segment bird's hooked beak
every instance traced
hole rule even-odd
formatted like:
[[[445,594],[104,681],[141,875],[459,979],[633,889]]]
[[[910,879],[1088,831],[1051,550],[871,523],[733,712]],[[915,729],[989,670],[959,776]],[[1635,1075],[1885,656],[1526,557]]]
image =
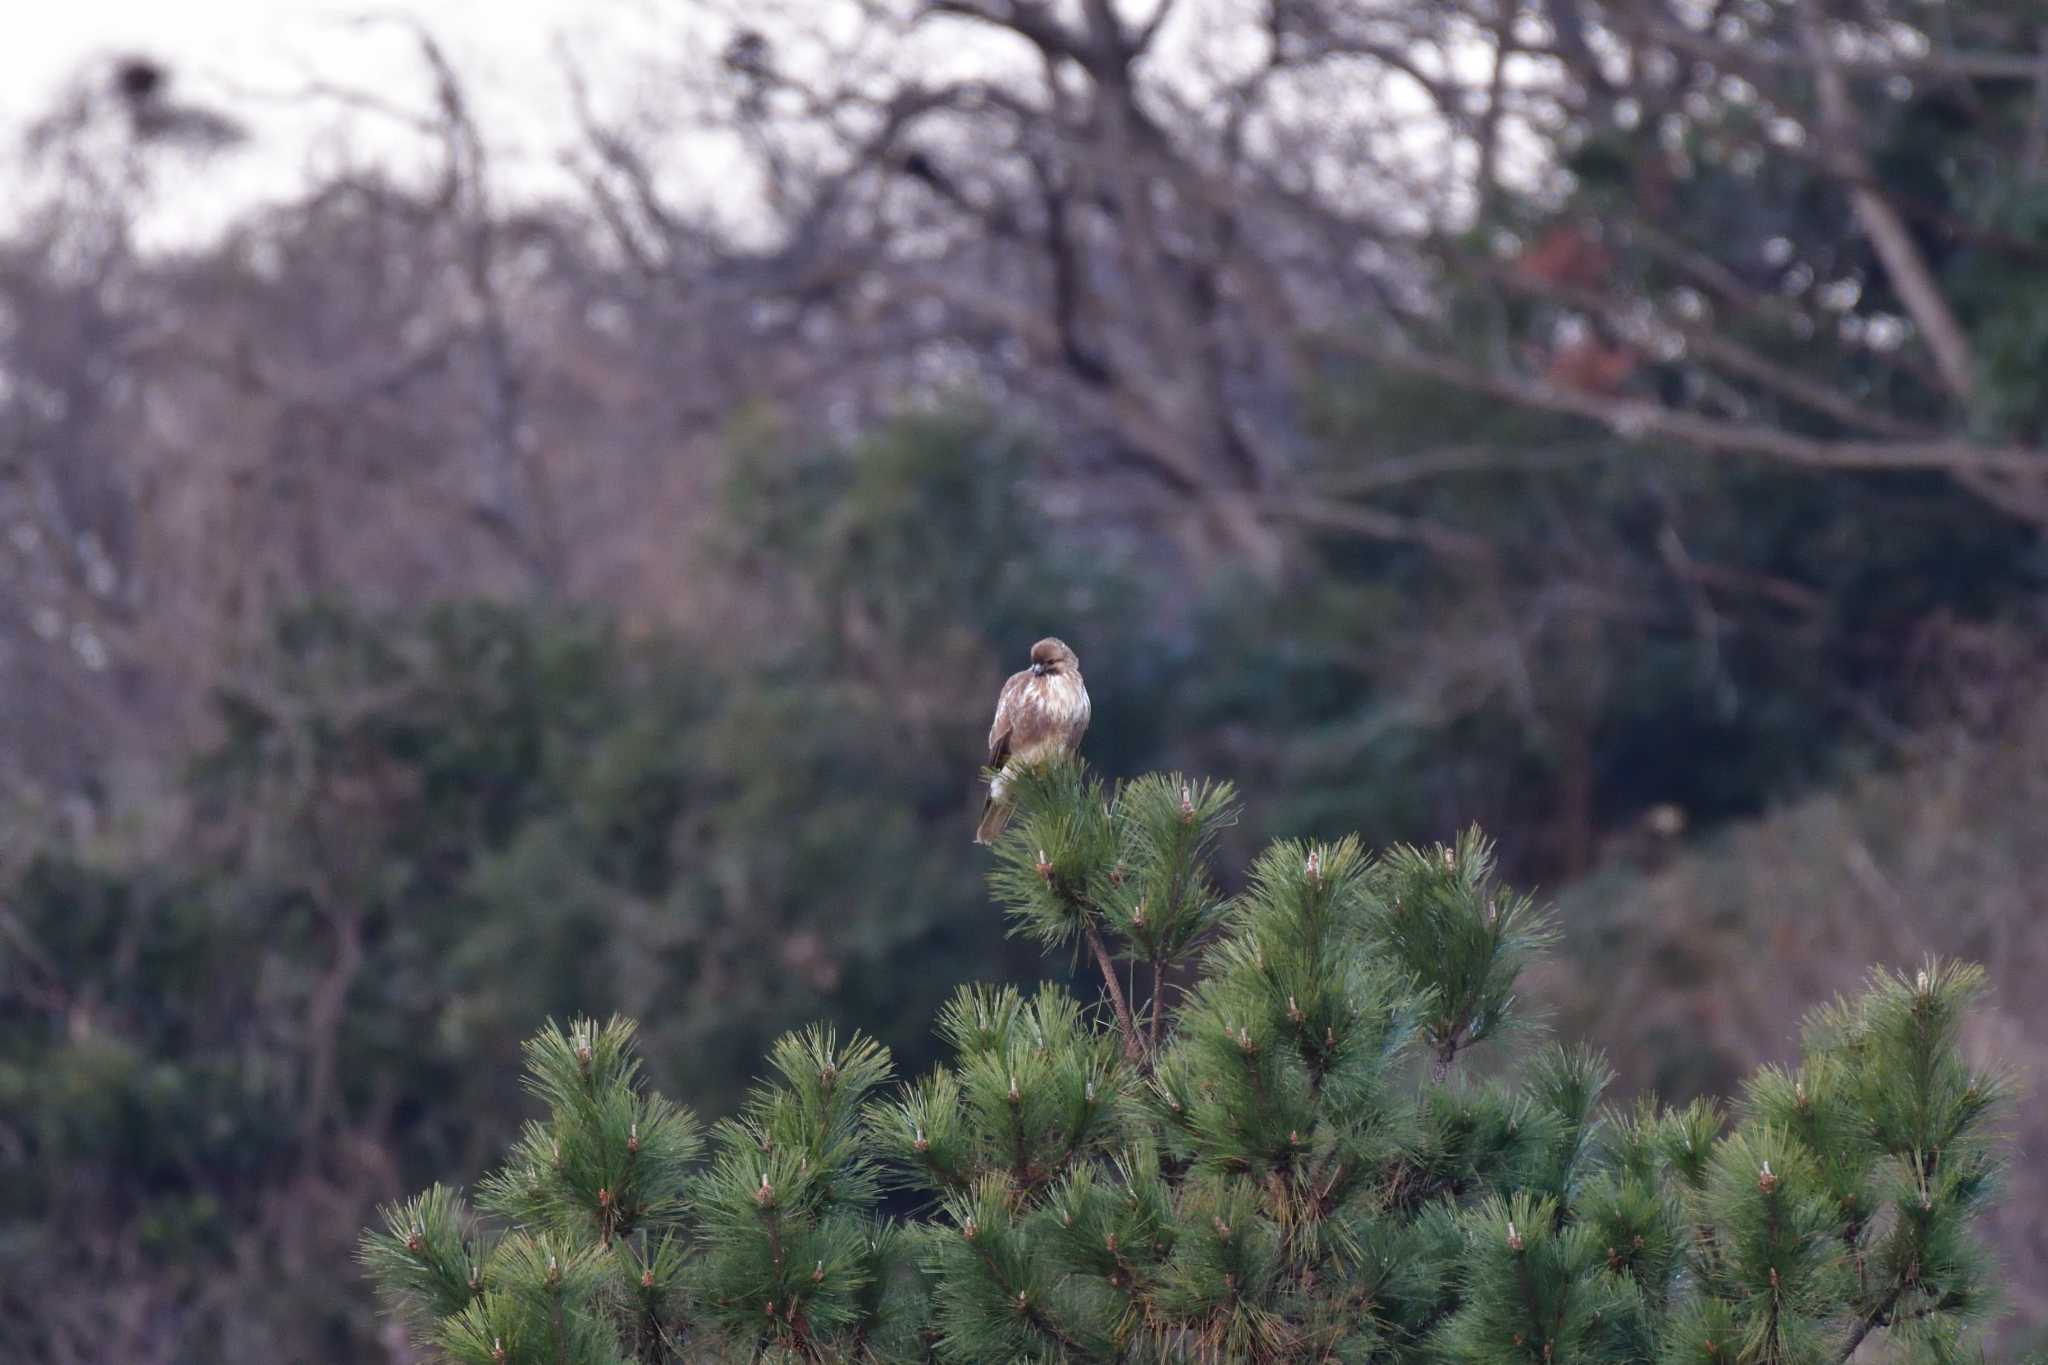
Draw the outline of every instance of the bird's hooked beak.
[[[1046,665],[1041,662],[1035,661],[1031,664],[1030,671],[1035,676],[1042,676],[1046,670]]]

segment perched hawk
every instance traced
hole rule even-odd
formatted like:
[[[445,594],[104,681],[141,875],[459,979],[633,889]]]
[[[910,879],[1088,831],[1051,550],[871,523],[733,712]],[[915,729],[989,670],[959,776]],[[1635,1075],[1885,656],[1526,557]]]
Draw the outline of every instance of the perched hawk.
[[[995,769],[975,837],[977,843],[991,844],[1007,822],[1011,809],[1004,797],[1012,764],[1036,764],[1051,758],[1073,755],[1091,719],[1090,701],[1075,653],[1059,639],[1045,638],[1032,646],[1030,667],[1011,676],[1001,690],[989,738],[988,768]]]

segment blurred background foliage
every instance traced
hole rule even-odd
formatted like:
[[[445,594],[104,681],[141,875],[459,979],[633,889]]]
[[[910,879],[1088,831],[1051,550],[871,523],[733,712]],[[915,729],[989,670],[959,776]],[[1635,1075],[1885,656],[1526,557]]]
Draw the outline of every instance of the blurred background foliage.
[[[805,7],[771,4],[657,88],[749,147],[764,226],[738,232],[681,205],[692,162],[651,123],[584,111],[574,197],[513,200],[442,49],[420,34],[421,169],[350,166],[197,247],[146,249],[152,207],[252,131],[125,63],[93,69],[25,139],[23,191],[0,261],[0,1358],[70,1363],[407,1360],[347,1259],[374,1202],[486,1167],[518,1123],[517,1045],[551,1015],[637,1016],[655,1086],[710,1116],[730,1110],[777,1033],[817,1017],[875,1034],[912,1074],[933,1058],[932,1013],[958,982],[1070,973],[1001,934],[970,836],[991,699],[1040,634],[1077,647],[1096,706],[1086,754],[1108,776],[1175,767],[1234,781],[1247,807],[1220,854],[1231,876],[1271,836],[1436,841],[1475,821],[1497,838],[1505,873],[1558,897],[1565,939],[1542,992],[1562,1031],[1609,1048],[1622,1082],[1678,1102],[1791,1052],[1797,1015],[1865,970],[1938,951],[1987,962],[1998,994],[1973,1060],[2042,1065],[2040,849],[2047,847],[2043,533],[2048,505],[2048,158],[2029,4],[1189,4],[1153,33],[1140,6],[932,7],[875,2],[853,48],[821,64]],[[2040,1123],[2029,1120],[1998,1237],[2023,1332],[2048,1325]],[[990,70],[946,86],[904,54],[931,28],[988,43]],[[1849,56],[1845,138],[1802,24],[1819,12]],[[1199,59],[1241,40],[1266,66],[1217,77]],[[1320,158],[1354,172],[1373,202],[1297,173]],[[1437,159],[1379,141],[1389,108]],[[1943,316],[1968,352],[1967,384],[1944,367]],[[1855,187],[1877,184],[1901,231],[1888,237]]]

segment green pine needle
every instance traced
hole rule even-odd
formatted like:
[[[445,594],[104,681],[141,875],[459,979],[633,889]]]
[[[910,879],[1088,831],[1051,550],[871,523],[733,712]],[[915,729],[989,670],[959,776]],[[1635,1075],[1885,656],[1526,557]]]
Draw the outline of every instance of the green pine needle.
[[[1674,1111],[1645,1094],[1620,1113],[1602,1107],[1612,1070],[1584,1047],[1542,1047],[1485,1083],[1454,1069],[1464,1051],[1527,1022],[1517,979],[1555,934],[1532,899],[1500,885],[1483,838],[1371,857],[1358,841],[1275,843],[1256,859],[1242,893],[1223,896],[1209,859],[1236,806],[1230,787],[1163,773],[1108,788],[1076,762],[1016,774],[1017,807],[989,879],[1016,932],[1151,973],[1150,996],[1113,1015],[1061,988],[961,987],[935,1022],[950,1060],[903,1085],[878,1042],[819,1026],[779,1038],[743,1107],[710,1130],[644,1086],[629,1021],[551,1023],[527,1045],[527,1088],[544,1106],[479,1190],[483,1220],[443,1186],[383,1210],[359,1257],[418,1341],[447,1361],[579,1365],[721,1362],[1369,1362],[1386,1365],[1840,1362],[1875,1334],[1903,1359],[1960,1360],[1997,1306],[1993,1271],[1974,1232],[2006,1159],[1995,1125],[2012,1083],[1962,1056],[1962,1024],[1984,988],[1976,968],[1933,960],[1814,1013],[1797,1066],[1758,1069],[1730,1112],[1704,1098]],[[890,1188],[922,1201],[902,1225],[879,1216]]]

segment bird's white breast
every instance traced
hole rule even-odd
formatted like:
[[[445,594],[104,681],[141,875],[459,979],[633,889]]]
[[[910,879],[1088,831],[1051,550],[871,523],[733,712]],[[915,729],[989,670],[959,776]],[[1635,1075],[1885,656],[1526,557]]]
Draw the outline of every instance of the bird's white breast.
[[[1091,705],[1083,680],[1077,675],[1057,674],[1032,679],[1020,701],[1020,712],[1013,733],[1013,753],[1025,762],[1034,762],[1071,750],[1090,721]]]

